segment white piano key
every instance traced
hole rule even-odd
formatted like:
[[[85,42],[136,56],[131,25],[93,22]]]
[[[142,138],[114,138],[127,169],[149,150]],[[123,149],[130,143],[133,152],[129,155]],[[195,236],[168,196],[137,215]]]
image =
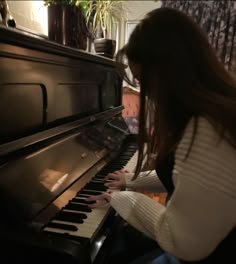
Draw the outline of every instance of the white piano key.
[[[84,223],[80,224],[72,222],[57,220],[50,221],[56,223],[69,224],[77,227],[78,229],[77,231],[73,231],[57,228],[49,227],[45,227],[44,230],[45,231],[64,234],[66,233],[73,236],[89,238],[90,239],[94,236],[98,228],[106,217],[111,206],[107,205],[99,208],[92,209],[92,212],[88,213],[84,213],[88,216],[86,217],[88,218],[84,219]],[[69,210],[63,210],[66,211],[71,211]],[[80,212],[83,213],[85,212]]]
[[[138,155],[138,151],[136,151],[132,157],[124,167],[123,169],[128,171],[130,172],[134,172],[137,162]]]

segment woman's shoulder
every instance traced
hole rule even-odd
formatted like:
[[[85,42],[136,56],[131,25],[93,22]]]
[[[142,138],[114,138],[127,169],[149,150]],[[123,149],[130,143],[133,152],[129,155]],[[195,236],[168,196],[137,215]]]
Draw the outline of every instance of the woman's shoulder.
[[[207,118],[199,116],[197,119],[193,118],[189,121],[185,129],[181,140],[178,146],[177,150],[178,152],[178,149],[184,149],[189,150],[189,148],[193,149],[198,148],[203,148],[201,149],[209,148],[218,149],[223,148],[227,148],[232,151],[236,153],[236,149],[232,147],[226,139],[220,135],[220,134],[214,126],[212,122],[210,122]]]
[[[220,189],[227,193],[227,190],[232,190],[232,186],[236,186],[236,162],[235,164],[236,156],[236,150],[224,137],[222,138],[211,123],[206,118],[200,117],[197,122],[197,127],[195,130],[194,119],[190,120],[186,128],[182,138],[177,148],[175,155],[174,178],[176,179],[180,177],[187,177],[191,176],[191,180],[204,183],[205,186],[210,186],[216,189]],[[195,132],[195,136],[193,140],[194,130]]]

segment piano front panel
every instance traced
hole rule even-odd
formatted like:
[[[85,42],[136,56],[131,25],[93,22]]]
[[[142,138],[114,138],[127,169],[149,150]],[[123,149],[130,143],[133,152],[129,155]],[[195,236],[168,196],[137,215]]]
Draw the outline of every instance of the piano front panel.
[[[1,102],[0,107],[0,120],[1,124],[0,137],[0,143],[3,142],[10,141],[17,131],[17,136],[20,137],[37,131],[42,129],[46,117],[45,110],[46,112],[44,93],[44,87],[39,84],[29,83],[19,83],[17,84],[8,82],[0,83]],[[1,63],[2,63],[0,58],[0,72],[1,70]]]
[[[1,126],[5,128],[0,130],[0,144],[7,142],[54,127],[120,106],[121,104],[121,80],[115,69],[115,63],[107,59],[94,56],[88,53],[76,51],[70,48],[65,56],[66,47],[55,46],[54,53],[45,52],[45,46],[51,47],[52,43],[38,40],[38,51],[36,47],[26,48],[17,44],[3,43],[12,40],[7,38],[8,36],[4,28],[0,28],[0,91],[2,99],[0,110],[0,120]],[[23,37],[16,31],[12,38]],[[33,39],[28,39],[29,44]],[[23,118],[25,122],[20,122]]]

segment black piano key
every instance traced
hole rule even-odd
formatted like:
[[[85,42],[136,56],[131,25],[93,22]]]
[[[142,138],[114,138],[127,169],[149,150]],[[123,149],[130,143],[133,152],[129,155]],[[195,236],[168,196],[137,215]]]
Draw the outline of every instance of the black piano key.
[[[106,185],[105,187],[104,184],[105,183],[98,184],[94,184],[90,183],[92,184],[88,184],[84,186],[84,189],[87,190],[94,190],[99,191],[103,192],[101,191],[106,191],[107,189]]]
[[[108,166],[104,168],[103,168],[102,172],[104,170],[108,170],[113,168],[117,168],[118,169],[123,165],[123,161],[118,162],[120,163],[115,162],[117,163],[113,163]]]
[[[99,174],[100,175],[97,175],[93,178],[96,179],[104,179],[104,177],[108,174],[103,175]]]
[[[99,179],[93,178],[89,183],[89,184],[92,183],[105,184]]]
[[[112,180],[106,180],[103,178],[98,179],[100,178],[96,178],[96,181],[98,181],[103,184],[108,183],[114,181]]]
[[[110,173],[112,173],[116,171],[118,171],[123,168],[119,168],[121,169],[114,169],[108,170],[103,172],[102,174],[105,176]]]
[[[85,185],[85,187],[94,186],[95,187],[99,187],[97,188],[101,187],[104,187],[104,183],[103,185],[102,183],[95,180],[93,180],[91,181]]]
[[[86,205],[84,205],[77,203],[70,203],[63,208],[65,209],[76,211],[89,212],[90,212],[93,210]]]
[[[47,224],[47,227],[49,227],[61,229],[72,231],[76,231],[79,229],[75,226],[70,224],[66,224],[60,223],[51,222]]]
[[[57,220],[68,222],[82,223],[84,222],[81,217],[79,213],[70,212],[62,211],[60,212],[52,219]]]
[[[120,165],[122,166],[113,166],[105,169],[101,171],[102,173],[102,174],[107,172],[120,170],[124,164]]]
[[[74,197],[77,198],[87,198],[91,195],[82,194],[76,193],[78,194]]]
[[[107,181],[111,181],[111,180],[97,179],[94,178],[93,181],[89,182],[92,184],[96,184],[101,185],[102,188],[102,186],[107,187],[104,185]]]
[[[77,214],[79,218],[84,219],[88,218],[87,217],[87,215],[83,213],[79,212],[76,212],[76,214]],[[68,211],[60,211],[63,212],[67,212],[68,214]],[[74,212],[69,212],[72,213]]]
[[[96,202],[94,201],[86,201],[85,199],[77,198],[78,197],[74,198],[71,200],[73,202],[85,204],[92,204]]]
[[[79,192],[78,195],[82,194],[93,195],[98,195],[103,193],[104,192],[95,191],[91,191],[93,190],[89,191],[91,190],[83,190]]]
[[[95,195],[99,194],[105,191],[103,190],[99,190],[96,188],[91,186],[90,188],[86,186],[85,185],[82,192],[81,190],[82,195],[84,191],[85,192],[89,192],[88,193],[84,193],[84,194]],[[90,194],[90,192],[94,192],[97,194]]]

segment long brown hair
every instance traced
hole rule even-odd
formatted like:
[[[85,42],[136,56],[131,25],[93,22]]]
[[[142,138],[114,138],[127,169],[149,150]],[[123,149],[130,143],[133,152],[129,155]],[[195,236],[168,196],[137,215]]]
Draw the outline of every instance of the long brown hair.
[[[177,10],[169,8],[161,8],[151,11],[136,27],[130,37],[128,44],[123,47],[117,55],[117,61],[120,62],[127,56],[128,61],[137,64],[141,66],[140,87],[139,137],[139,154],[135,177],[136,177],[142,168],[144,153],[144,146],[146,138],[148,147],[147,156],[147,161],[154,158],[155,166],[163,160],[174,151],[182,136],[185,128],[190,118],[194,118],[195,122],[195,128],[192,143],[197,129],[197,120],[199,116],[203,116],[209,120],[221,137],[225,137],[232,146],[236,147],[236,86],[235,81],[231,75],[218,60],[214,50],[209,43],[206,35],[192,19],[183,13]]]

